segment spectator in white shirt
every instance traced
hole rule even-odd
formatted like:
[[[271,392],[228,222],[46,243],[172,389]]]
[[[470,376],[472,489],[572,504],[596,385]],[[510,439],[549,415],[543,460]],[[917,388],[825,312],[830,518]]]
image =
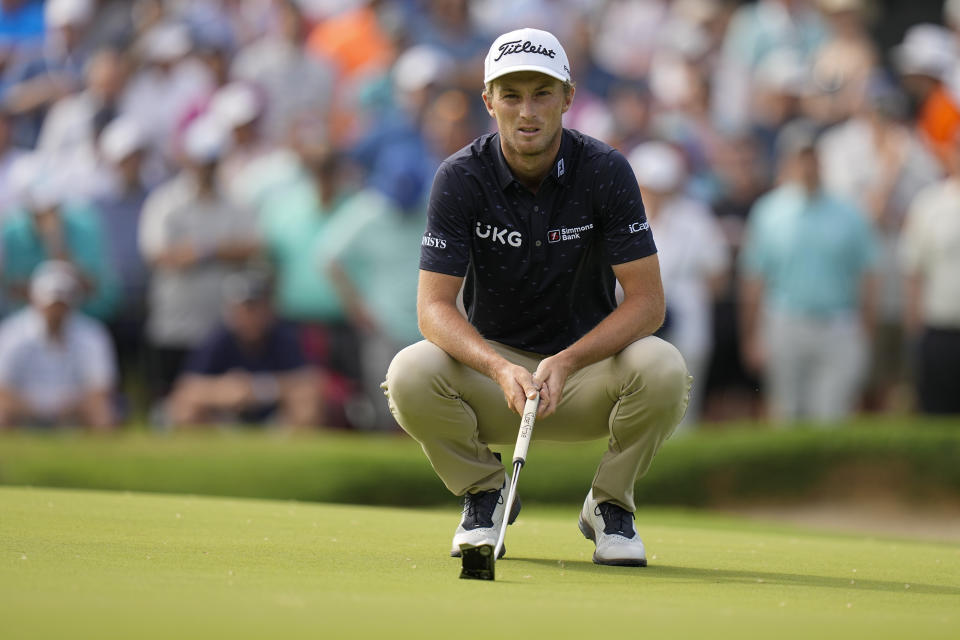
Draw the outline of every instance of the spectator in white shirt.
[[[176,177],[156,189],[145,201],[139,229],[139,245],[147,263],[153,270],[148,297],[147,336],[153,352],[156,369],[152,379],[158,386],[154,391],[155,396],[166,395],[187,353],[208,334],[220,318],[220,293],[223,279],[258,254],[260,245],[253,212],[233,204],[220,189],[216,178],[219,164],[227,147],[226,132],[208,117],[200,117],[190,125],[184,136],[185,167]]]
[[[683,190],[687,176],[684,157],[674,147],[661,142],[647,142],[636,147],[628,157],[641,189],[647,216],[656,240],[667,309],[667,315],[661,335],[681,352],[694,379],[687,412],[680,429],[695,425],[699,419],[707,369],[713,346],[712,301],[723,289],[729,276],[730,250],[722,230],[712,211],[703,203],[684,194]]]
[[[116,374],[115,356],[108,334],[100,322],[73,310],[74,303],[79,295],[79,282],[70,263],[51,261],[39,265],[32,279],[30,289],[31,305],[7,318],[0,326],[0,428],[19,426],[82,426],[104,431],[114,426],[115,418],[112,397]]]

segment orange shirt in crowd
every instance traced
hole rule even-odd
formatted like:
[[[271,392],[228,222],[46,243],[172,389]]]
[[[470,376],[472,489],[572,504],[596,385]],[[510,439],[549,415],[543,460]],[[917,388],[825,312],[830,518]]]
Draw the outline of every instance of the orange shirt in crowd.
[[[953,145],[956,144],[957,135],[960,130],[960,108],[944,86],[940,85],[930,95],[921,107],[918,120],[918,127],[941,162],[945,163]]]
[[[338,66],[342,76],[349,77],[359,72],[385,70],[394,60],[394,49],[393,44],[381,28],[375,10],[369,7],[362,7],[325,20],[312,29],[307,41],[308,50],[334,61]]]

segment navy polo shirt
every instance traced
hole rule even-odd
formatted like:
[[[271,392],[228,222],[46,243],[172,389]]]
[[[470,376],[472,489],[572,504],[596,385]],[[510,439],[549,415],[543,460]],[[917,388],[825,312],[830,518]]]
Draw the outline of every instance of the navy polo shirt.
[[[501,152],[499,134],[486,134],[444,161],[436,174],[429,201],[427,229],[422,239],[420,269],[465,278],[464,301],[469,320],[484,338],[543,355],[559,352],[588,332],[615,308],[615,279],[611,266],[646,257],[656,252],[636,178],[624,156],[607,144],[573,130],[564,129],[556,161],[535,195],[515,180]]]

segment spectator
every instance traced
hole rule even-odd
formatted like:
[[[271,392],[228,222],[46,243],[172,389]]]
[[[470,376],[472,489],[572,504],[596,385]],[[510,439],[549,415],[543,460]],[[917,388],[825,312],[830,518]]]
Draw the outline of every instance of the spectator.
[[[869,216],[877,231],[880,242],[880,258],[878,262],[878,321],[868,396],[869,408],[884,408],[902,398],[906,389],[906,350],[902,322],[903,311],[902,280],[897,263],[897,249],[903,220],[912,199],[920,189],[936,180],[940,174],[940,165],[912,129],[905,125],[906,105],[901,95],[882,79],[876,77],[871,83],[867,97],[852,118],[827,130],[818,142],[818,153],[823,169],[823,179],[826,190],[855,203]]]
[[[231,73],[235,79],[252,83],[264,92],[269,109],[264,116],[265,133],[270,140],[278,143],[286,132],[288,124],[301,113],[309,111],[325,118],[332,108],[336,89],[336,74],[332,64],[323,56],[310,53],[305,49],[307,30],[305,20],[297,3],[292,0],[282,0],[278,5],[277,29],[238,52],[232,64]]]
[[[153,270],[149,293],[147,332],[153,355],[155,396],[166,394],[179,371],[184,358],[211,330],[220,316],[220,291],[224,277],[242,266],[260,252],[253,213],[232,204],[221,191],[216,180],[218,164],[225,150],[226,134],[217,124],[202,117],[189,126],[184,139],[184,166],[179,174],[150,194],[144,205],[139,233],[139,245],[145,259]]]
[[[907,291],[904,322],[908,332],[916,340],[916,389],[920,411],[930,414],[960,414],[960,214],[960,140],[956,140],[948,158],[949,174],[947,178],[922,190],[914,200],[907,215],[902,240],[902,263],[907,281]]]
[[[110,429],[115,423],[112,395],[115,382],[115,361],[108,334],[99,322],[72,310],[81,289],[71,264],[52,260],[39,266],[31,279],[30,290],[31,305],[7,318],[0,326],[0,427],[25,426],[49,427],[82,425],[97,430]]]
[[[63,98],[53,105],[44,121],[38,141],[38,149],[73,199],[84,200],[98,197],[105,186],[98,179],[99,154],[97,148],[97,140],[104,127],[119,115],[127,76],[127,65],[120,52],[112,49],[101,49],[92,56],[86,68],[86,86],[83,91]]]
[[[305,362],[295,328],[276,319],[272,309],[271,294],[265,275],[255,273],[236,273],[225,279],[223,288],[224,320],[192,351],[171,398],[171,415],[175,424],[184,426],[217,423],[263,423],[268,421],[297,428],[315,428],[321,417],[319,373]]]
[[[712,85],[714,93],[711,101],[718,126],[727,131],[742,132],[747,129],[756,116],[755,96],[757,75],[763,66],[771,67],[767,59],[771,55],[795,60],[800,68],[806,69],[826,39],[827,33],[822,17],[809,0],[760,0],[752,3],[742,3],[732,16],[724,37],[721,54]],[[771,85],[773,79],[768,77],[765,84]]]
[[[0,279],[9,302],[20,304],[28,302],[30,276],[41,262],[59,260],[73,264],[81,284],[81,310],[101,320],[109,319],[115,311],[117,300],[117,283],[104,250],[104,237],[97,212],[93,207],[70,199],[63,187],[42,160],[32,154],[21,159],[16,170],[23,182],[21,203],[0,225]]]
[[[249,197],[248,181],[257,179],[250,174],[258,160],[272,152],[272,145],[265,140],[261,133],[261,117],[263,110],[261,98],[253,88],[243,83],[234,82],[223,87],[216,92],[210,103],[209,116],[227,129],[231,137],[231,141],[225,155],[220,164],[218,179],[228,197],[243,206],[250,206],[254,203],[244,199]]]
[[[360,75],[380,73],[388,69],[395,57],[394,45],[388,32],[389,26],[382,18],[388,4],[380,0],[362,0],[356,7],[328,17],[315,26],[307,36],[306,47],[311,54],[334,61],[338,74],[348,78],[355,78]]]
[[[107,324],[117,350],[121,371],[126,374],[144,375],[144,326],[146,315],[146,296],[150,274],[138,246],[138,238],[141,215],[148,193],[148,184],[144,177],[143,167],[146,153],[146,136],[130,117],[121,117],[107,125],[100,139],[100,153],[104,166],[100,170],[107,172],[103,182],[107,185],[95,203],[105,235],[105,251],[111,270],[119,278],[120,298],[117,313]]]
[[[93,54],[85,70],[85,86],[83,91],[66,97],[57,102],[48,113],[41,130],[37,147],[43,153],[62,157],[73,152],[79,147],[83,147],[89,162],[96,154],[94,149],[96,138],[104,126],[118,115],[121,101],[127,78],[127,65],[120,51],[112,49],[102,49]]]
[[[16,116],[14,135],[17,144],[33,149],[47,110],[55,101],[82,87],[83,70],[91,52],[85,42],[85,33],[95,11],[93,0],[48,0],[43,7],[47,31],[42,48],[35,50],[20,50],[17,59],[11,62],[1,98],[10,112]]]
[[[949,156],[960,126],[960,108],[945,82],[952,69],[957,66],[958,47],[951,32],[942,26],[930,24],[918,24],[910,27],[905,34],[904,41],[892,50],[892,56],[914,108],[917,127],[921,136],[945,167],[949,164]]]
[[[829,35],[814,57],[811,70],[812,87],[815,94],[810,101],[816,117],[819,121],[827,123],[838,123],[855,114],[864,102],[871,78],[878,70],[880,54],[869,33],[868,14],[865,0],[817,0],[817,4],[823,13],[829,27]]]
[[[656,239],[667,310],[665,323],[659,334],[680,351],[694,380],[689,403],[681,428],[689,428],[699,422],[706,380],[706,373],[712,349],[712,301],[725,287],[729,266],[729,250],[723,238],[723,233],[712,212],[702,203],[683,194],[687,175],[682,155],[672,147],[659,141],[640,144],[627,156],[640,185],[647,217]]]
[[[178,151],[177,129],[191,108],[212,94],[215,81],[209,69],[191,56],[193,45],[188,29],[183,25],[175,23],[161,23],[153,27],[142,36],[135,49],[144,60],[144,64],[131,78],[124,105],[125,111],[135,117],[143,130],[151,135],[151,145],[159,150],[171,162]]]
[[[878,247],[869,221],[854,205],[824,190],[815,149],[815,127],[808,121],[794,121],[782,132],[777,145],[781,162],[782,184],[758,200],[751,212],[746,240],[740,257],[742,273],[741,324],[746,363],[765,376],[765,390],[773,417],[783,424],[804,419],[822,422],[838,421],[850,415],[856,407],[869,357],[867,345],[872,333],[874,314],[874,273]]]

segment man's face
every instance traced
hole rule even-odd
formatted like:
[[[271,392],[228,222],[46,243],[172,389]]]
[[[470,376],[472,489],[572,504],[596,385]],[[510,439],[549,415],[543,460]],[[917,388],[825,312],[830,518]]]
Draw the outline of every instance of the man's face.
[[[273,315],[271,306],[268,300],[253,300],[230,305],[228,309],[228,322],[240,341],[247,344],[255,344],[260,342],[267,333],[273,321]]]
[[[525,71],[508,74],[493,81],[493,95],[484,92],[483,97],[489,114],[496,119],[505,153],[509,155],[532,157],[547,153],[553,153],[561,135],[562,116],[570,107],[574,92],[572,87],[568,95],[564,93],[563,85],[559,80],[538,72]]]
[[[37,305],[49,329],[54,330],[59,328],[70,312],[70,307],[68,303],[64,301],[59,300]]]

